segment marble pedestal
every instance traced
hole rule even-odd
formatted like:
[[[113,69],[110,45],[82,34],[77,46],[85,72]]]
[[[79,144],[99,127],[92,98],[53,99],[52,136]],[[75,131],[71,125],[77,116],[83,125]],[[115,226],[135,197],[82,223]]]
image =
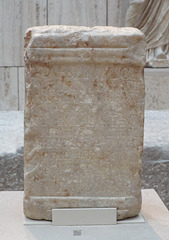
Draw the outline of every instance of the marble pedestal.
[[[25,168],[24,212],[27,217],[35,219],[43,219],[52,220],[52,209],[59,208],[117,208],[117,218],[122,219],[135,216],[139,213],[141,206],[141,156],[143,148],[144,92],[143,70],[145,62],[145,41],[144,36],[139,30],[131,28],[96,27],[92,28],[64,26],[49,26],[44,27],[35,27],[27,30],[25,41],[25,59],[26,67],[25,71],[26,83],[25,128],[25,144],[24,148]]]

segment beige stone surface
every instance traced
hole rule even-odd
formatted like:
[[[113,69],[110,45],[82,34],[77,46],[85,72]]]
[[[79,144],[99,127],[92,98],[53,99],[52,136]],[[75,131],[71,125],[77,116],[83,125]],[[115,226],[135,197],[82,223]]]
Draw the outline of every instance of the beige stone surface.
[[[26,216],[30,218],[51,220],[51,210],[55,208],[102,207],[114,207],[118,209],[118,220],[137,215],[141,207],[141,181],[140,177],[141,165],[141,157],[143,146],[144,92],[143,70],[145,62],[145,41],[144,36],[138,29],[128,28],[98,27],[91,28],[83,27],[49,26],[51,27],[36,27],[27,30],[25,41],[26,82],[25,131],[25,177],[24,210]]]

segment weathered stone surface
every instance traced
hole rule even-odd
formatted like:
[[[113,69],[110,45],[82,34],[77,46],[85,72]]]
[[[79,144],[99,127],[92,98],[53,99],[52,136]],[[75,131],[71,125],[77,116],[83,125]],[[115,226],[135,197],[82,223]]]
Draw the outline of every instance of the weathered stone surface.
[[[140,211],[141,203],[141,182],[140,178],[141,164],[141,157],[143,146],[144,91],[143,70],[145,62],[145,41],[144,36],[138,29],[128,28],[98,27],[91,28],[81,27],[53,26],[49,27],[35,27],[27,30],[25,41],[26,81],[25,137],[24,157],[25,161],[25,183],[24,210],[26,217],[51,220],[51,208],[97,207],[116,207],[118,211],[118,219],[135,216]]]

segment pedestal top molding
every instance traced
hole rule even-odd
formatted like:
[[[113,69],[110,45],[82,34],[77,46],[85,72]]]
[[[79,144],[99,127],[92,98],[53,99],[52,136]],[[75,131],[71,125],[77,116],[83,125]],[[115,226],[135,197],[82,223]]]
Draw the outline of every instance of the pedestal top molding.
[[[31,48],[127,48],[133,46],[134,43],[140,42],[144,38],[144,34],[140,30],[133,28],[129,27],[123,28],[99,26],[94,27],[90,28],[91,27],[75,26],[67,26],[57,25],[55,26],[50,26],[34,27],[27,29],[26,34],[25,43],[25,47],[29,46]],[[49,39],[50,36],[50,41]]]
[[[47,62],[58,61],[58,56],[60,61],[85,61],[90,59],[90,61],[101,61],[105,62],[105,57],[109,61],[118,63],[120,60],[120,63],[128,63],[130,60],[132,64],[137,65],[145,65],[145,54],[141,51],[145,47],[144,36],[138,29],[132,28],[100,27],[95,27],[91,28],[87,27],[69,26],[46,26],[42,27],[37,27],[29,28],[26,33],[25,42],[25,48],[26,52],[25,57],[25,61],[29,60],[33,61],[37,61],[37,59],[31,56],[36,52],[39,61]],[[45,60],[43,57],[44,55],[50,55]]]

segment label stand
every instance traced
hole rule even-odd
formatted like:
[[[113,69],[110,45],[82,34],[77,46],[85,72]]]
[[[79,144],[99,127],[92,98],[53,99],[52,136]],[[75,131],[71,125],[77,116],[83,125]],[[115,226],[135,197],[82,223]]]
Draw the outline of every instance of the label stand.
[[[63,209],[52,209],[52,225],[55,226],[66,226],[95,225],[113,225],[117,224],[117,212],[116,208],[69,208],[65,208]]]

